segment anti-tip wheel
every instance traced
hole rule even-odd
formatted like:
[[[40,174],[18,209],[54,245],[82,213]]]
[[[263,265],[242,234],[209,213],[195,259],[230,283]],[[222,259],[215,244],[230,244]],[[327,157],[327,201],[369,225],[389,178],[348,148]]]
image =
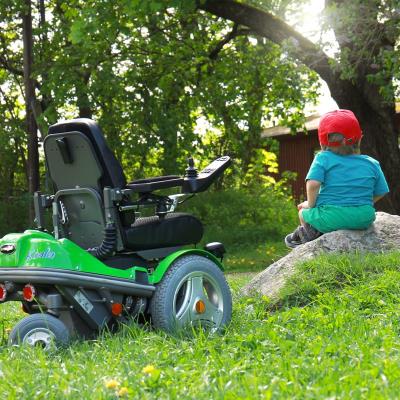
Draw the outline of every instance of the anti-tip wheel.
[[[218,266],[211,260],[203,256],[195,255],[188,255],[179,258],[174,262],[164,276],[161,282],[156,286],[156,290],[151,300],[150,310],[153,326],[171,333],[188,328],[190,329],[200,327],[205,330],[212,332],[219,331],[231,321],[232,303],[231,293],[224,275]]]
[[[37,313],[29,316],[23,319],[16,324],[10,333],[8,342],[10,346],[27,345],[34,347],[38,346],[46,350],[65,345],[69,342],[69,332],[64,323],[55,317],[48,314]]]

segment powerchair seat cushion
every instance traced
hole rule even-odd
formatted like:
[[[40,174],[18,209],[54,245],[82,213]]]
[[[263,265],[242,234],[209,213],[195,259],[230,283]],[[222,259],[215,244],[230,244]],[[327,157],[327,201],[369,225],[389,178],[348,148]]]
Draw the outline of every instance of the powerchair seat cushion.
[[[189,214],[183,213],[171,213],[164,216],[165,217],[154,216],[138,218],[129,228],[125,228],[125,234],[126,240],[124,245],[131,250],[145,250],[161,248],[196,244],[201,240],[203,233],[203,225],[197,218]]]

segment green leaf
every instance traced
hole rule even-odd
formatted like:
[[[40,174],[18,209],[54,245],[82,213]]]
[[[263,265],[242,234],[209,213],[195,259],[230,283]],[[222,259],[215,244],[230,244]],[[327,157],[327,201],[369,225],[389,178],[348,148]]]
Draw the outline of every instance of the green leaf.
[[[84,39],[85,35],[84,34],[84,24],[82,20],[76,20],[72,25],[70,30],[69,39],[73,44],[77,44],[81,43]]]

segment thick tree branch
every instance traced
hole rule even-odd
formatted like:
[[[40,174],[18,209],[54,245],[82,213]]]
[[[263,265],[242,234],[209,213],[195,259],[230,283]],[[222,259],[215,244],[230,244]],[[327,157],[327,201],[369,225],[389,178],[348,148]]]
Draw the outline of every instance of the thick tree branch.
[[[15,100],[14,102],[9,101],[8,97],[4,91],[3,91],[0,86],[0,94],[3,98],[6,105],[10,113],[12,119],[13,118],[16,122],[18,119],[14,111]]]
[[[270,13],[248,5],[232,0],[207,0],[205,1],[198,1],[198,8],[211,13],[216,16],[233,21],[237,24],[243,25],[249,27],[254,33],[266,38],[277,44],[282,44],[287,41],[291,44],[290,49],[291,54],[297,58],[306,65],[317,72],[328,84],[332,83],[338,78],[335,72],[330,68],[330,58],[316,45],[293,29],[293,28],[280,19]]]
[[[241,35],[245,35],[249,34],[250,30],[246,28],[239,29],[239,25],[235,23],[231,31],[227,33],[225,37],[218,42],[216,44],[213,48],[209,50],[208,57],[210,60],[215,61],[218,57],[220,53],[223,49],[225,45],[235,38]],[[196,69],[197,67],[197,84],[199,84],[202,74],[201,68],[206,62],[203,61],[197,64]]]
[[[9,72],[15,75],[22,76],[23,76],[23,72],[22,69],[19,69],[12,65],[4,56],[0,54],[0,63],[1,67],[2,67]]]
[[[250,31],[249,29],[237,29],[239,28],[238,24],[235,23],[232,29],[222,40],[217,43],[215,47],[211,50],[209,54],[209,58],[212,60],[216,60],[219,54],[225,45],[235,38],[241,35],[245,35],[251,32]]]
[[[7,45],[5,37],[1,33],[0,35],[1,50],[0,55],[0,66],[1,66],[6,70],[11,73],[18,76],[23,76],[23,71],[22,66],[19,68],[10,61],[5,55],[6,54],[10,54],[10,52]]]

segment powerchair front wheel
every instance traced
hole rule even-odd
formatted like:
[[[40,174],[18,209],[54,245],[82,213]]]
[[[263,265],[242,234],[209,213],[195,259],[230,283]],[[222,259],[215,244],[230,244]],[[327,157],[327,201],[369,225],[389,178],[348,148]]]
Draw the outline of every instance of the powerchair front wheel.
[[[39,313],[28,316],[15,325],[10,334],[9,339],[9,345],[28,345],[34,347],[36,346],[41,347],[46,350],[67,344],[69,340],[69,332],[64,323],[55,317],[48,314],[43,314]]]
[[[211,260],[205,257],[197,255],[188,255],[179,258],[174,262],[164,276],[161,282],[156,286],[156,290],[151,300],[150,310],[153,326],[171,333],[184,329],[199,328],[212,332],[219,331],[230,322],[232,311],[232,300],[230,291],[224,275],[218,266]]]

